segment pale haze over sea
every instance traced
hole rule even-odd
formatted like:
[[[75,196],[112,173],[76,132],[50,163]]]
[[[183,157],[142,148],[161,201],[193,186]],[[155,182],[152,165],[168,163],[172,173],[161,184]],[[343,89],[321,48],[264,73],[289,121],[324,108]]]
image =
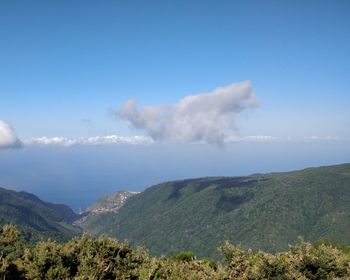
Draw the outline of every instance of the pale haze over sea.
[[[77,211],[89,206],[101,196],[120,190],[141,191],[151,185],[164,181],[206,176],[237,176],[263,172],[286,171],[313,166],[337,164],[348,161],[350,154],[350,146],[348,142],[337,141],[319,142],[295,142],[232,143],[221,149],[203,144],[181,145],[172,146],[166,145],[128,145],[76,146],[67,148],[57,147],[24,148],[20,150],[9,150],[1,152],[0,161],[0,171],[1,185],[4,187],[32,192],[47,201],[63,203],[67,204]]]

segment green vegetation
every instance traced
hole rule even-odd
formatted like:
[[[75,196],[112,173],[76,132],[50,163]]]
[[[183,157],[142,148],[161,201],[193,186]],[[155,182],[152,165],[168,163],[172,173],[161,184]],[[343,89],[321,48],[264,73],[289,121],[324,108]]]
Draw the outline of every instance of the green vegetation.
[[[190,252],[183,252],[171,258],[159,257],[153,257],[143,248],[132,249],[127,242],[120,243],[114,239],[105,236],[95,239],[86,235],[61,244],[50,241],[41,241],[34,244],[28,244],[20,238],[19,231],[12,225],[4,225],[0,231],[0,279],[123,279],[142,279],[146,280],[165,279],[195,279],[199,280],[232,279],[250,280],[255,279],[313,279],[317,280],[336,279],[350,279],[350,253],[328,244],[320,243],[316,246],[309,243],[303,242],[296,246],[290,247],[287,252],[276,254],[271,254],[263,252],[254,253],[250,250],[246,251],[228,242],[223,243],[220,249],[224,257],[222,262],[199,260]]]
[[[117,213],[104,213],[88,217],[84,222],[84,227],[87,232],[98,235],[105,234],[122,240],[127,239],[134,245],[146,246],[152,254],[159,255],[164,254],[170,256],[182,251],[191,251],[201,258],[211,258],[218,259],[220,256],[216,249],[225,240],[241,245],[243,249],[261,250],[272,253],[288,250],[288,244],[296,244],[299,235],[311,242],[318,240],[331,240],[340,243],[350,243],[350,164],[313,168],[292,172],[254,175],[245,177],[221,177],[193,179],[159,184],[129,198]]]
[[[254,175],[246,177],[226,177],[204,178],[164,183],[150,188],[141,193],[123,198],[119,195],[101,201],[90,214],[79,220],[87,231],[97,235],[106,234],[131,241],[119,242],[111,237],[103,236],[97,238],[80,232],[72,223],[79,217],[68,206],[46,203],[28,193],[11,191],[0,188],[0,279],[7,279],[248,279],[350,279],[350,247],[346,244],[350,244],[350,164],[316,168],[292,172]],[[298,241],[298,236],[303,236],[308,242]]]
[[[0,188],[0,226],[10,223],[17,225],[26,239],[34,241],[49,237],[56,240],[67,240],[76,235],[81,233],[80,229],[72,226],[72,222],[78,218],[78,215],[73,212],[68,206],[57,204],[43,202],[39,198],[32,194],[24,192],[17,192]]]

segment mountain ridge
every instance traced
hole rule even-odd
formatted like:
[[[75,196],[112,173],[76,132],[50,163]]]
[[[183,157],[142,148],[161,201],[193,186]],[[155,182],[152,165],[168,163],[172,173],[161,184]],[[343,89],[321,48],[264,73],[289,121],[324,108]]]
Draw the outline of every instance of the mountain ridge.
[[[171,254],[185,250],[191,250],[201,257],[216,257],[216,247],[225,240],[256,250],[278,251],[285,250],[289,244],[297,242],[298,236],[303,236],[308,240],[329,239],[348,244],[350,239],[347,233],[350,229],[350,164],[337,165],[307,168],[301,170],[286,172],[277,172],[235,177],[208,177],[173,181],[157,184],[128,199],[118,213],[102,213],[86,221],[85,228],[88,232],[98,235],[105,234],[122,239],[129,239],[132,244],[143,245],[150,249],[153,254]]]
[[[77,219],[80,216],[77,214],[67,206],[63,204],[57,204],[43,201],[33,194],[23,191],[15,191],[0,187],[0,225],[11,223],[21,227],[27,233],[28,239],[52,238],[56,240],[66,240],[80,233],[80,229],[71,225],[73,221]]]

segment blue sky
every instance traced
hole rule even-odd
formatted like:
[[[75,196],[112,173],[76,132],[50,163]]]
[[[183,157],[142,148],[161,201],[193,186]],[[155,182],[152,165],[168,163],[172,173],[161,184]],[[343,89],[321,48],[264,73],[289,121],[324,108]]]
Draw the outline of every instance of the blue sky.
[[[217,87],[249,79],[262,106],[250,116],[247,133],[306,136],[308,132],[312,134],[349,136],[349,112],[350,32],[349,1],[233,1],[151,1],[147,3],[143,1],[30,1],[0,1],[0,34],[2,42],[0,48],[0,70],[1,118],[11,123],[22,138],[44,135],[74,137],[107,134],[130,134],[126,126],[108,118],[109,109],[121,106],[124,101],[135,96],[141,104],[174,103],[183,96],[212,90]],[[97,123],[94,127],[83,125],[81,119],[89,119]],[[295,122],[302,124],[292,127]]]
[[[97,1],[11,1],[2,0],[0,6],[0,120],[10,124],[20,140],[27,144],[24,149],[0,151],[0,159],[25,153],[35,155],[23,150],[32,148],[28,140],[46,137],[47,143],[56,137],[74,141],[111,135],[132,137],[138,135],[155,140],[153,146],[164,145],[181,153],[187,153],[174,142],[174,135],[184,132],[173,121],[165,134],[150,128],[149,119],[135,120],[135,114],[116,118],[116,114],[131,97],[137,100],[137,110],[153,105],[152,113],[159,110],[159,104],[167,104],[171,109],[162,109],[161,113],[175,118],[178,106],[188,96],[215,92],[216,88],[250,80],[249,94],[254,94],[258,105],[253,108],[247,105],[240,111],[232,112],[233,124],[222,123],[224,129],[241,141],[249,140],[253,155],[263,148],[255,142],[305,143],[316,142],[330,151],[333,146],[341,147],[343,156],[339,158],[330,153],[312,164],[335,163],[350,158],[346,143],[350,140],[350,2],[345,0],[327,1]],[[197,132],[194,136],[180,138],[181,145],[194,145],[190,139],[216,143],[215,139]],[[205,172],[182,173],[174,172],[174,176],[160,176],[159,179],[201,175]],[[237,141],[233,141],[225,151],[239,161],[241,156],[230,152]],[[152,120],[150,125],[163,126],[169,124],[169,120]],[[302,167],[309,164],[301,157],[290,167]],[[302,156],[300,145],[284,144]],[[19,182],[6,179],[6,184],[18,186]],[[213,147],[217,157],[222,153],[221,148]],[[204,144],[203,153],[212,149],[211,145]],[[134,164],[130,167],[137,173],[141,167]],[[221,172],[211,172],[207,167],[206,172],[214,175]],[[194,166],[198,163],[194,158],[190,163]],[[63,178],[68,171],[62,171]],[[129,184],[124,177],[123,184]],[[171,128],[175,132],[169,136]],[[250,172],[243,168],[242,172]]]

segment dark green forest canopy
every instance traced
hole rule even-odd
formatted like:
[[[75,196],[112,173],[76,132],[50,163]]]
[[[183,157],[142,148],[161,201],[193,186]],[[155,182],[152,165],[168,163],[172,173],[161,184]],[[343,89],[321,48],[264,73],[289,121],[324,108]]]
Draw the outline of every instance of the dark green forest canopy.
[[[262,252],[254,253],[250,250],[246,251],[228,242],[221,244],[222,262],[217,262],[210,260],[198,260],[193,253],[189,252],[180,253],[170,258],[158,257],[153,257],[143,248],[132,249],[127,242],[121,243],[114,239],[106,237],[95,239],[85,235],[71,240],[65,243],[58,243],[51,241],[42,241],[35,244],[28,244],[21,238],[18,230],[12,225],[4,225],[0,230],[0,279],[145,279],[196,279],[200,280],[231,279],[309,279],[321,280],[325,279],[349,279],[350,273],[350,255],[348,247],[340,247],[327,243],[312,244],[303,242],[283,253],[273,254]]]
[[[85,231],[98,235],[107,234],[120,240],[127,239],[133,244],[146,246],[154,254],[159,255],[163,254],[170,255],[180,251],[193,251],[197,256],[218,258],[217,248],[225,239],[246,249],[261,250],[272,252],[288,250],[288,244],[296,244],[299,235],[311,242],[321,239],[333,240],[342,243],[350,243],[350,164],[344,164],[282,173],[260,174],[243,177],[211,177],[163,183],[149,188],[139,194],[130,197],[118,212],[88,216],[83,225]]]
[[[58,240],[66,240],[82,232],[79,228],[72,226],[72,222],[80,216],[74,213],[67,205],[44,202],[34,195],[26,192],[18,192],[1,188],[0,189],[0,225],[11,223],[21,227],[25,233],[26,238],[29,240],[37,240],[49,237]]]
[[[211,177],[168,182],[151,187],[141,193],[130,196],[123,205],[119,202],[120,197],[116,194],[106,197],[108,205],[99,201],[98,207],[110,207],[113,211],[85,216],[80,224],[84,231],[97,235],[106,234],[121,240],[128,239],[133,247],[139,245],[147,247],[153,255],[163,255],[170,256],[183,251],[191,251],[199,258],[221,259],[217,247],[226,240],[234,244],[240,244],[246,251],[249,247],[255,252],[261,250],[272,253],[288,250],[288,244],[296,244],[300,235],[307,241],[328,240],[345,244],[350,244],[350,164],[341,165],[315,168],[283,173],[259,174],[243,177]],[[0,188],[0,224],[15,223],[21,231],[22,237],[29,241],[47,240],[66,241],[81,234],[81,229],[71,224],[79,217],[68,206],[44,202],[35,196],[25,192],[15,192]]]

